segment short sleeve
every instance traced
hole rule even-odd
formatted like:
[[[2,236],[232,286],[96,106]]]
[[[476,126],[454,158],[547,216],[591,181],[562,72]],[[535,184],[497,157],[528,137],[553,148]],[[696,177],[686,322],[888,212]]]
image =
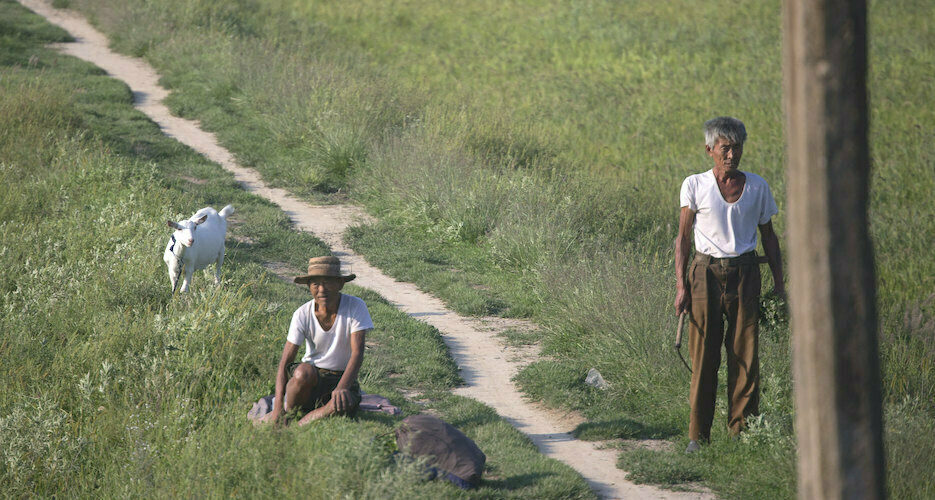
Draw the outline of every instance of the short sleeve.
[[[374,325],[373,324],[367,307],[363,300],[358,298],[355,302],[355,307],[350,315],[348,323],[350,333],[360,331],[373,329]]]
[[[699,210],[695,199],[695,184],[689,176],[683,182],[680,191],[680,208],[687,207],[696,212]]]
[[[758,224],[761,225],[768,223],[772,217],[778,213],[778,208],[768,183],[764,182],[765,187],[761,207],[761,212]]]
[[[308,320],[305,307],[299,307],[294,313],[291,321],[287,338],[288,341],[296,345],[301,345],[306,340],[308,331]]]

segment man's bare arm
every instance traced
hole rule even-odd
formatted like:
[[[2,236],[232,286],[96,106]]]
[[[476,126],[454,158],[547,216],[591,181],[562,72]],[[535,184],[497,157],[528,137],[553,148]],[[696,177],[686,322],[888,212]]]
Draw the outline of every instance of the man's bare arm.
[[[773,293],[782,298],[785,298],[785,291],[783,275],[782,262],[779,240],[773,228],[771,220],[765,224],[759,225],[759,230],[761,234],[762,242],[767,261],[771,271],[774,283]]]
[[[691,251],[691,231],[693,227],[695,218],[695,212],[688,207],[682,207],[679,216],[679,224],[678,235],[675,242],[675,272],[677,283],[677,290],[675,302],[675,309],[677,315],[688,311],[691,306],[691,296],[688,287],[686,272]]]
[[[288,365],[293,362],[298,351],[299,346],[286,340],[282,355],[277,370],[275,389],[275,398],[272,412],[270,413],[269,420],[273,421],[277,420],[284,410],[284,405],[286,386],[288,382]]]
[[[363,361],[366,330],[351,332],[350,339],[351,355],[341,379],[332,394],[332,400],[335,401],[335,410],[339,412],[343,412],[349,409],[350,403],[349,389],[355,381],[357,381],[359,371]]]

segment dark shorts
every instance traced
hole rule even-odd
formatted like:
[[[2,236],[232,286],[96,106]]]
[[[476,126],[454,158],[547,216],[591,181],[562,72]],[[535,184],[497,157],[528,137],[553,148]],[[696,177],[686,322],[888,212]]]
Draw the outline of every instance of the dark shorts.
[[[318,368],[311,364],[307,363],[317,369],[319,377],[319,384],[313,389],[309,398],[302,406],[305,411],[310,411],[316,408],[323,406],[329,402],[332,396],[332,393],[341,379],[343,372]],[[355,381],[348,390],[351,392],[352,404],[352,409],[346,413],[349,415],[354,415],[358,408],[362,398],[359,384]],[[301,363],[291,363],[287,369],[287,373],[291,379],[295,370]]]

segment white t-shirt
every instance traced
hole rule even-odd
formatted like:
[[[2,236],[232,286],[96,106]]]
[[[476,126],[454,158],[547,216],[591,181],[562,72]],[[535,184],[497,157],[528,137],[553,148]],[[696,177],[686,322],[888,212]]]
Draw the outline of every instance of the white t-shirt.
[[[696,251],[718,258],[738,256],[756,249],[758,225],[766,224],[779,211],[766,181],[760,176],[744,171],[746,178],[744,188],[740,198],[733,203],[726,202],[720,192],[713,170],[689,176],[682,183],[680,194],[680,207],[688,207],[696,213],[694,227],[694,243]]]
[[[299,307],[293,314],[287,338],[289,342],[298,345],[304,340],[306,348],[302,361],[311,363],[320,368],[341,371],[345,370],[351,355],[350,340],[350,333],[372,329],[373,324],[364,301],[357,297],[341,294],[340,303],[334,324],[330,330],[324,331],[314,313],[314,300],[308,302]]]

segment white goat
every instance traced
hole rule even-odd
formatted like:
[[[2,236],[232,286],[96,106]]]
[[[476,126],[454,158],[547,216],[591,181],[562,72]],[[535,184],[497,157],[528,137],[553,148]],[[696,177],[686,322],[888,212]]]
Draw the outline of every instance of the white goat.
[[[164,257],[174,294],[180,276],[184,268],[185,276],[181,286],[180,293],[187,291],[195,270],[203,269],[212,263],[216,263],[215,274],[215,284],[220,283],[220,275],[225,253],[225,240],[227,225],[226,218],[235,211],[230,204],[218,212],[210,206],[197,211],[190,219],[178,222],[167,221],[168,227],[175,229],[166,247]]]

